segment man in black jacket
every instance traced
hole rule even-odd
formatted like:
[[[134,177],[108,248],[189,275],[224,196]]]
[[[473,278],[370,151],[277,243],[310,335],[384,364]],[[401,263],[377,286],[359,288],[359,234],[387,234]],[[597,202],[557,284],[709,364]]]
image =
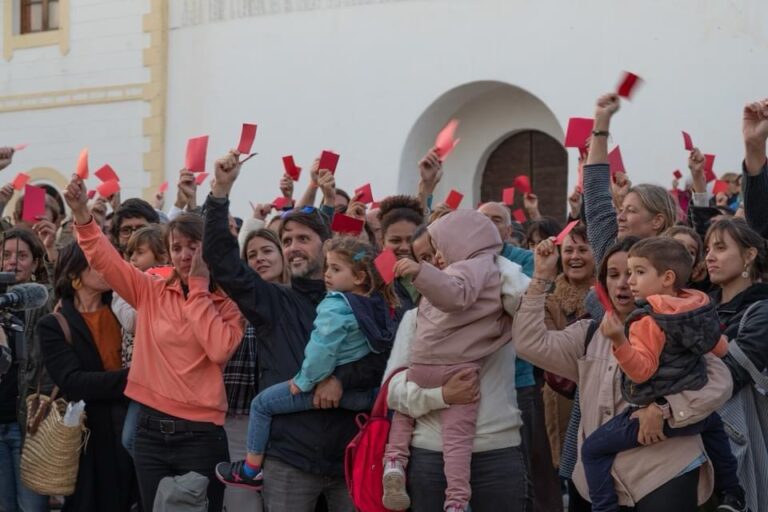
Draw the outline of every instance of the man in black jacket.
[[[316,307],[325,295],[322,243],[331,236],[328,226],[321,213],[313,208],[290,212],[283,220],[280,236],[291,277],[290,287],[266,282],[240,259],[237,241],[228,228],[228,196],[239,173],[238,153],[232,152],[216,162],[215,183],[205,205],[205,227],[203,241],[203,256],[215,281],[238,305],[245,318],[259,330],[259,389],[292,379],[300,369],[316,313]],[[354,412],[336,408],[344,388],[364,389],[379,386],[387,356],[370,355],[361,360],[338,368],[334,374],[315,388],[315,407],[323,409],[274,417],[264,467],[264,501],[268,511],[313,512],[318,496],[325,495],[330,510],[351,512],[353,508],[343,478],[343,458],[345,446],[357,432]]]

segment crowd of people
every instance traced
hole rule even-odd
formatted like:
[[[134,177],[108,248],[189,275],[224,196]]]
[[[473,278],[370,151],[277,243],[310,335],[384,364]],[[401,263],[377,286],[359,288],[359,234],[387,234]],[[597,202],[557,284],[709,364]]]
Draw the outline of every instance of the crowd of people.
[[[578,162],[583,181],[570,195],[567,219],[547,217],[533,192],[524,194],[525,223],[513,220],[511,204],[487,201],[474,211],[436,203],[432,196],[443,174],[440,148],[431,148],[418,164],[419,186],[414,195],[394,195],[377,202],[337,189],[334,173],[315,160],[306,192],[296,199],[289,174],[279,180],[284,205],[252,204],[252,217],[242,220],[230,214],[230,197],[244,160],[236,149],[216,161],[210,195],[199,206],[195,172],[181,170],[173,206],[165,210],[166,192],[158,192],[153,201],[93,196],[76,173],[62,193],[48,186],[44,215],[32,222],[23,218],[20,205],[2,224],[2,272],[15,275],[14,284],[39,283],[50,289],[47,305],[15,314],[24,325],[22,337],[0,336],[0,512],[49,510],[55,499],[27,488],[20,478],[20,461],[28,431],[27,398],[34,393],[50,394],[55,385],[68,401],[84,400],[89,434],[81,452],[74,494],[63,497],[63,511],[183,510],[297,512],[354,510],[344,473],[345,451],[380,392],[392,411],[388,443],[382,449],[380,510],[516,512],[768,510],[768,179],[768,99],[746,105],[743,114],[744,157],[741,172],[721,176],[730,186],[714,195],[705,175],[705,157],[699,147],[690,150],[685,188],[630,182],[635,175],[611,172],[607,150],[611,121],[621,106],[615,93],[597,99],[592,133]],[[359,230],[333,229],[341,215],[360,221]],[[14,148],[0,148],[0,170],[13,164]],[[3,209],[15,192],[10,183],[0,190]],[[182,491],[168,493],[169,477]]]

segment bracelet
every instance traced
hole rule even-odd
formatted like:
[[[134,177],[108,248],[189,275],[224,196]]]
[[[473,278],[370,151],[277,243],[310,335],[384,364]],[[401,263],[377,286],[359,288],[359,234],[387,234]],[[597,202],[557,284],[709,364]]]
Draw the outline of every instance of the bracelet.
[[[609,131],[592,130],[592,132],[591,132],[593,137],[607,137],[610,135]]]
[[[554,280],[549,280],[537,277],[533,277],[532,276],[531,281],[537,281],[543,284],[545,288],[549,288],[550,287],[554,284]]]

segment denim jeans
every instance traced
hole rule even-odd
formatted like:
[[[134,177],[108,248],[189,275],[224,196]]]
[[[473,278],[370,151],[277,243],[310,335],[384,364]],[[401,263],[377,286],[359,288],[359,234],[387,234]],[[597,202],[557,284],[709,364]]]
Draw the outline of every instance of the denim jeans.
[[[48,510],[48,497],[37,494],[25,487],[21,481],[19,469],[22,440],[20,424],[14,423],[0,424],[0,512],[39,512]]]
[[[277,459],[267,457],[264,464],[264,482],[263,499],[266,512],[316,512],[318,499],[323,495],[328,512],[353,512],[354,508],[351,501],[344,477],[325,476],[305,472]]]
[[[122,433],[122,445],[133,458],[133,453],[135,441],[136,431],[138,423],[139,413],[141,407],[140,404],[134,401],[130,401],[125,418]]]
[[[619,505],[611,470],[616,456],[620,452],[641,446],[638,441],[639,421],[630,417],[634,410],[628,409],[600,427],[587,437],[582,447],[582,460],[588,485],[593,512],[615,511]],[[666,437],[681,437],[701,434],[708,455],[713,462],[719,489],[732,489],[739,485],[737,476],[737,463],[731,451],[729,442],[719,415],[714,413],[701,421],[683,428],[672,428],[665,422],[663,431]]]
[[[471,512],[526,512],[528,480],[524,458],[520,446],[503,449],[472,453],[470,485],[472,492],[470,502]],[[421,449],[412,447],[408,471],[407,487],[411,500],[411,512],[431,512],[443,510],[447,485],[443,468],[443,453]]]
[[[272,416],[278,414],[285,414],[313,410],[313,394],[309,392],[300,393],[296,395],[291,394],[289,383],[286,381],[269,387],[260,392],[252,401],[248,429],[248,439],[247,448],[249,453],[258,454],[264,454],[268,443]],[[344,392],[340,401],[339,408],[360,411],[370,410],[375,397],[372,391],[357,391],[352,390]]]
[[[215,467],[217,463],[229,460],[229,455],[226,434],[222,426],[211,431],[201,432],[182,432],[167,434],[141,426],[146,416],[160,420],[173,420],[178,418],[141,406],[139,414],[139,425],[136,432],[133,458],[144,511],[151,511],[160,480],[167,476],[183,475],[192,471],[209,478],[207,493],[210,512],[218,512],[222,510],[224,487],[215,476]]]

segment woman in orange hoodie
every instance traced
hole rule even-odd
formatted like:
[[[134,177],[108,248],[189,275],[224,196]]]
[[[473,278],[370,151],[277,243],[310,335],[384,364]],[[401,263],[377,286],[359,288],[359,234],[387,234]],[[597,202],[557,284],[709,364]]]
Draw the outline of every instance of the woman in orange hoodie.
[[[208,495],[209,511],[221,511],[224,488],[214,476],[215,463],[228,458],[227,440],[223,427],[227,406],[222,369],[241,341],[244,329],[241,315],[236,305],[219,291],[212,290],[207,268],[201,259],[202,219],[195,215],[181,215],[169,224],[167,232],[168,251],[174,270],[168,279],[160,279],[140,271],[123,259],[93,220],[87,208],[87,191],[82,179],[74,175],[65,192],[65,198],[72,211],[77,239],[92,269],[102,274],[106,282],[137,311],[134,353],[125,394],[141,405],[135,443],[134,459],[144,511],[152,509],[160,479],[194,471],[209,478]]]

